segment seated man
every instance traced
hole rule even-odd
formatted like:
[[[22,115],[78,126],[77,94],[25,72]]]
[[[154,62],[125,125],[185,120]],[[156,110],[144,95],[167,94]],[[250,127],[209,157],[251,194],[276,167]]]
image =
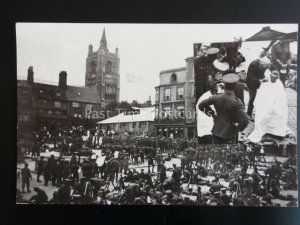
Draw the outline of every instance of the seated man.
[[[36,195],[34,195],[30,198],[29,202],[36,204],[40,204],[47,203],[48,197],[45,191],[37,187],[36,187],[33,189],[36,193]]]

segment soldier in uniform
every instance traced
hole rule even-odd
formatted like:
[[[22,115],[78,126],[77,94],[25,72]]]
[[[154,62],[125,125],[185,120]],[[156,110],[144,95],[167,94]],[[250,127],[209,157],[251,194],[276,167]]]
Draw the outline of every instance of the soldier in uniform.
[[[52,169],[51,168],[51,161],[49,158],[45,165],[44,170],[44,181],[45,181],[44,185],[47,186],[48,186],[48,181],[51,180]]]
[[[181,169],[176,166],[176,164],[173,164],[173,170],[172,177],[175,181],[175,188],[178,189],[180,188],[180,181],[182,174],[182,173]]]
[[[31,192],[30,187],[30,178],[32,181],[32,177],[31,172],[28,167],[28,163],[25,163],[25,167],[21,170],[22,182],[22,192],[25,193],[25,184],[27,188],[27,192]]]
[[[63,174],[65,167],[64,168],[64,163],[62,159],[59,159],[57,167],[57,174],[56,172],[57,178],[57,187],[60,187],[61,183],[62,185],[63,178]]]
[[[50,168],[51,173],[52,185],[53,186],[57,185],[56,184],[57,172],[57,163],[54,157],[54,155],[51,155],[49,160],[48,160]]]
[[[147,159],[148,157],[148,171],[150,174],[150,167],[152,167],[152,174],[154,171],[154,161],[152,153],[151,152],[149,153]]]
[[[207,99],[200,102],[199,107],[200,110],[205,112],[208,116],[212,116],[214,119],[214,125],[212,131],[212,144],[235,144],[237,139],[238,132],[243,130],[248,124],[248,118],[247,114],[243,110],[243,105],[241,101],[234,95],[234,91],[235,83],[239,80],[239,76],[236,74],[227,74],[223,76],[223,80],[225,83],[225,93],[213,96]],[[214,105],[216,112],[213,111],[210,107],[210,105]]]
[[[63,186],[61,186],[58,190],[58,197],[59,203],[64,204],[70,204],[71,200],[71,189],[69,185],[69,183],[72,181],[68,179],[65,179]]]
[[[164,160],[162,160],[161,163],[159,173],[159,179],[161,184],[164,182],[167,177],[166,172],[166,166],[164,164]]]
[[[145,156],[143,148],[142,150],[141,148],[140,153],[141,164],[144,164],[145,160]]]
[[[37,177],[37,182],[41,182],[40,179],[39,179],[41,175],[44,171],[44,164],[45,162],[43,160],[44,158],[45,157],[41,156],[39,161],[38,162]]]
[[[35,188],[33,189],[36,193],[36,195],[32,196],[29,201],[30,202],[37,204],[40,204],[47,203],[48,197],[45,191],[37,187],[33,187]]]

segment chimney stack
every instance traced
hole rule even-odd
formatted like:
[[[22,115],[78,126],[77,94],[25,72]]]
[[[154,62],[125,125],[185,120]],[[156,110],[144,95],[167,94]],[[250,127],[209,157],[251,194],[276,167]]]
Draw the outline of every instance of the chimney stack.
[[[93,53],[93,46],[94,45],[90,44],[88,50],[89,55],[90,54]]]
[[[28,69],[27,78],[27,80],[29,84],[33,84],[34,80],[34,75],[33,68],[31,65]]]
[[[59,74],[59,87],[63,89],[66,89],[67,87],[67,75],[66,71],[61,71]]]

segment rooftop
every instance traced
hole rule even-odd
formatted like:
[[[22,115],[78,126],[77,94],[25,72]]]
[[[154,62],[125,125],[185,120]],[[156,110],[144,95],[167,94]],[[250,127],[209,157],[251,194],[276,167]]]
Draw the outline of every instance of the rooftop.
[[[177,68],[165,70],[160,71],[160,74],[168,73],[172,72],[185,71],[186,69],[186,67],[179,67],[181,68]]]
[[[67,100],[72,101],[81,102],[92,103],[101,104],[101,100],[99,95],[97,92],[96,88],[86,87],[82,86],[82,87],[70,85],[68,85],[66,90],[65,92]],[[33,83],[35,89],[46,89],[48,90],[59,89],[58,84],[55,82],[46,82],[40,83],[35,80],[34,85]],[[28,84],[27,80],[18,80],[18,85],[24,85]]]
[[[133,113],[129,115],[125,115],[125,113],[124,112],[118,115],[107,119],[102,121],[98,122],[98,124],[109,124],[120,123],[137,122],[150,121],[154,121],[155,113],[155,108],[153,107],[144,108],[132,107],[135,109],[139,109],[140,111],[140,113],[139,114],[135,114]]]

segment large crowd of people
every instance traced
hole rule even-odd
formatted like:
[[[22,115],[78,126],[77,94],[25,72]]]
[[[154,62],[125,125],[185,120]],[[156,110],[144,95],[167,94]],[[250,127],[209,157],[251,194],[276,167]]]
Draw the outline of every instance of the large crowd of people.
[[[281,162],[274,156],[272,161],[265,159],[265,146],[251,143],[235,145],[199,145],[196,140],[178,139],[170,139],[162,137],[149,137],[124,134],[120,135],[100,135],[98,142],[96,132],[89,132],[89,136],[84,142],[81,135],[85,134],[83,128],[74,128],[61,134],[62,138],[57,141],[57,151],[61,152],[59,157],[37,157],[37,182],[42,182],[42,176],[44,184],[33,188],[35,193],[28,201],[21,197],[25,192],[25,188],[30,191],[31,172],[26,163],[20,174],[22,178],[22,190],[17,190],[17,202],[67,204],[71,203],[78,204],[82,203],[99,204],[135,204],[166,205],[171,204],[194,205],[234,205],[269,206],[278,204],[272,199],[280,199],[288,202],[288,205],[296,205],[296,200],[290,195],[280,195],[280,189],[297,190],[296,161],[295,151],[290,151],[287,160]],[[79,151],[73,147],[77,143],[78,148],[86,147],[90,154],[79,159]],[[52,198],[43,190],[43,186],[52,185],[55,189]],[[91,148],[95,148],[102,153],[93,158]],[[45,139],[43,132],[37,136]],[[99,163],[99,158],[103,158],[103,162]],[[175,158],[180,163],[174,163]],[[73,132],[78,133],[72,137]],[[44,145],[40,145],[40,151]],[[66,158],[71,155],[70,159]]]

